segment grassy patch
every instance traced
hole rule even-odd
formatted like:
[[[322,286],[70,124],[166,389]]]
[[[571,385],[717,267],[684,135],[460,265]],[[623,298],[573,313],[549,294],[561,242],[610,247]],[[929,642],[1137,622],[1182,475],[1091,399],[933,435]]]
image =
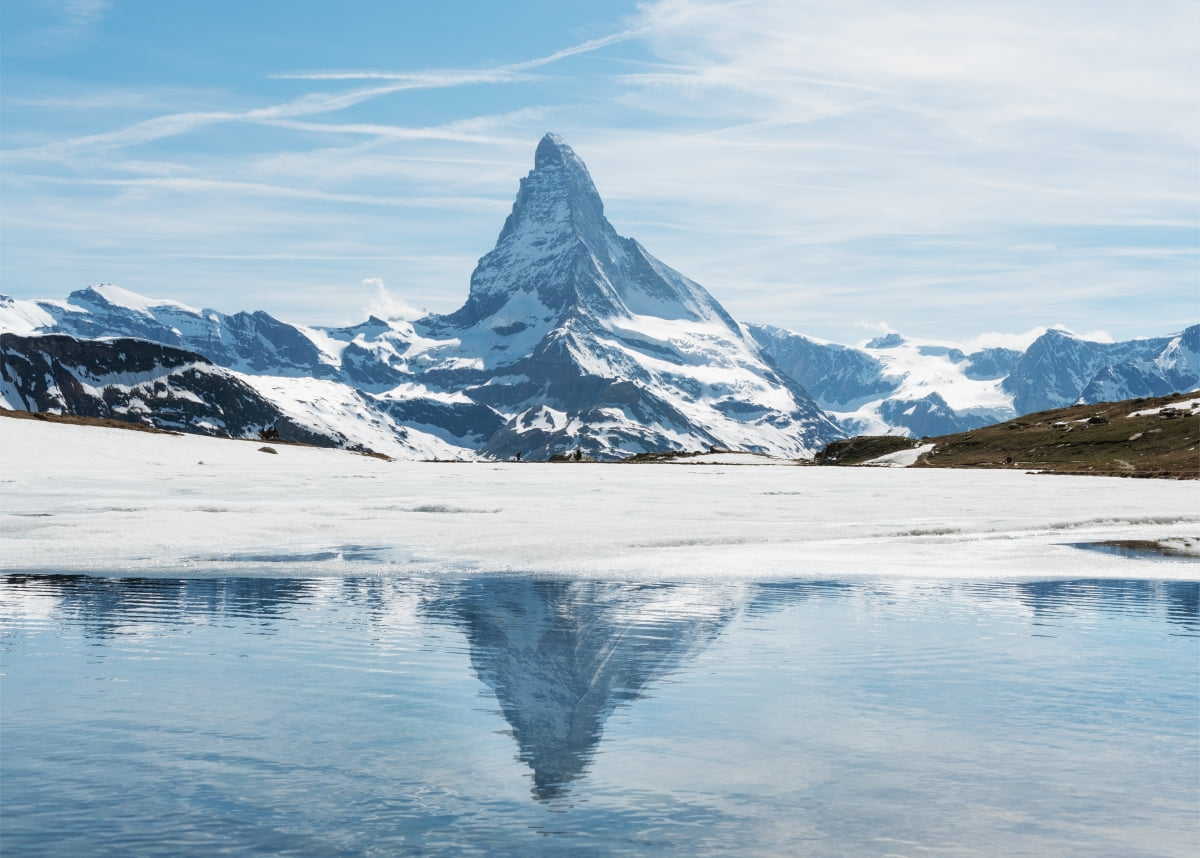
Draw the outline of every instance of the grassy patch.
[[[917,467],[1023,468],[1056,473],[1195,479],[1200,478],[1200,410],[1169,407],[1196,398],[1196,394],[1179,394],[1165,397],[1076,406],[1031,414],[1005,423],[934,439],[935,449],[918,460]],[[1161,413],[1130,417],[1132,412],[1162,409]]]

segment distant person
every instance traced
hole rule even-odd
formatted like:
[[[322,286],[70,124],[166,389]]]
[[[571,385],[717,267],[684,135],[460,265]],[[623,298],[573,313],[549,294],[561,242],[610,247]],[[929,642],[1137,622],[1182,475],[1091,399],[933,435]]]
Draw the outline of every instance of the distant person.
[[[522,454],[519,450],[515,455],[514,459],[517,463],[522,461]]]

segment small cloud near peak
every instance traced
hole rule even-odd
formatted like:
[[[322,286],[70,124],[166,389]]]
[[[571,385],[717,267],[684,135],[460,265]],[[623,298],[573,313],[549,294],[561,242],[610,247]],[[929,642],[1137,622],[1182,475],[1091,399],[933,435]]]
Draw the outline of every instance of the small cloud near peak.
[[[409,321],[417,319],[428,314],[424,311],[414,307],[401,299],[394,296],[389,292],[383,280],[379,278],[366,278],[361,281],[364,288],[374,290],[374,294],[370,300],[366,309],[369,314],[381,319],[390,320],[399,319]]]

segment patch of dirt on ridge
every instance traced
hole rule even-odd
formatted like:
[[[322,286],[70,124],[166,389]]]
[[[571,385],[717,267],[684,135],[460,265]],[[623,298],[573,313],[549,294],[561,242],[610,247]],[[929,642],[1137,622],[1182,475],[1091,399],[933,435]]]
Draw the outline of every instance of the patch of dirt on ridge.
[[[132,430],[150,433],[179,436],[183,433],[164,430],[140,423],[109,418],[100,418],[81,416],[52,414],[47,412],[33,412],[0,408],[0,417],[32,420],[46,422]]]
[[[630,455],[618,461],[622,463],[636,464],[668,461],[708,455],[708,451],[653,451]]]
[[[182,437],[188,433],[161,429],[137,422],[114,419],[72,415],[62,415],[45,412],[33,412],[0,408],[0,418],[4,417],[54,423],[129,430],[148,433]],[[271,443],[275,445],[320,448],[303,441],[272,438]],[[368,450],[346,450],[349,452],[368,457],[389,461],[395,461],[390,456]],[[261,443],[262,438],[226,438],[216,437],[214,440]],[[197,437],[213,437],[198,434]],[[265,450],[269,448],[259,448]]]

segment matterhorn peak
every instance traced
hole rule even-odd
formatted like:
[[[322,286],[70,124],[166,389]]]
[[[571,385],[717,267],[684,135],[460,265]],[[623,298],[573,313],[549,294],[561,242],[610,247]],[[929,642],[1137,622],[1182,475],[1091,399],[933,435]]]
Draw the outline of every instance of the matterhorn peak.
[[[482,325],[490,329],[531,331],[537,327],[544,332],[570,318],[608,319],[650,314],[669,319],[711,320],[740,337],[736,323],[705,290],[649,255],[635,240],[621,237],[605,217],[603,203],[584,163],[563,139],[552,133],[544,135],[536,149],[533,169],[521,180],[516,199],[493,250],[481,258],[472,276],[468,302],[454,314],[428,319],[432,331],[443,332]]]
[[[535,151],[535,169],[551,168],[556,166],[574,168],[587,175],[586,166],[566,142],[563,138],[556,134],[548,131],[540,141]]]
[[[554,233],[560,236],[585,236],[595,239],[606,224],[603,212],[603,203],[584,163],[561,137],[548,132],[540,141],[535,151],[534,168],[522,181],[512,211],[499,237],[500,244],[515,236],[531,233]]]

